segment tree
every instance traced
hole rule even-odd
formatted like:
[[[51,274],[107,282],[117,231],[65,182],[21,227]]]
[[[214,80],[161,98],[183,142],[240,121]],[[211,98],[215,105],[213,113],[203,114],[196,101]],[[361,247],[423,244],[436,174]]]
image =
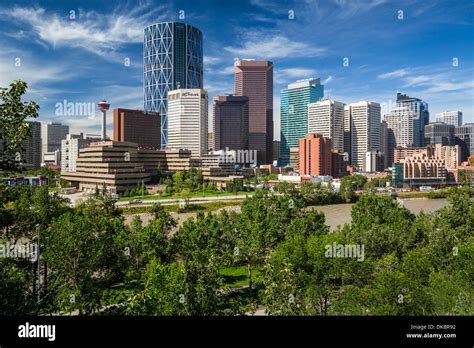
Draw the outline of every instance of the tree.
[[[18,159],[13,158],[14,153],[19,150],[21,143],[29,137],[31,132],[29,125],[26,121],[29,118],[34,118],[38,117],[39,106],[34,101],[22,102],[21,98],[26,92],[27,88],[27,84],[20,79],[10,84],[10,88],[0,88],[0,141],[3,145],[0,148],[0,170],[11,170],[16,168],[16,162]]]

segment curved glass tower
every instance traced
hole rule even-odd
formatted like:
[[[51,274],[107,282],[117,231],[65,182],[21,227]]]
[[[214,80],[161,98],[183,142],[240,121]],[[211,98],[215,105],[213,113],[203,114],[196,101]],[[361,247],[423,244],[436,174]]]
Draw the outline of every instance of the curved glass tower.
[[[171,90],[187,88],[203,88],[203,47],[202,32],[195,27],[184,23],[174,22],[165,22],[148,26],[144,30],[144,111],[160,112],[161,118],[161,147],[166,149],[168,141],[167,132],[168,128],[167,115],[167,93]]]

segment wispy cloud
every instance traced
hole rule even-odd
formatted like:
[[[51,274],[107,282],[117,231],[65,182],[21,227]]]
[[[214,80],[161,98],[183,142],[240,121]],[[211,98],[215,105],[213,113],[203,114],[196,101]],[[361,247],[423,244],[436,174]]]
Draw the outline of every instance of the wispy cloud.
[[[257,31],[255,32],[247,33],[242,41],[244,45],[239,47],[233,46],[224,47],[224,50],[231,53],[240,58],[248,58],[269,59],[303,57],[317,57],[325,55],[328,52],[326,48],[317,47],[303,42],[292,40],[281,34],[271,35]]]
[[[378,78],[381,79],[387,79],[404,77],[404,76],[408,75],[410,70],[408,69],[400,69],[378,75]]]

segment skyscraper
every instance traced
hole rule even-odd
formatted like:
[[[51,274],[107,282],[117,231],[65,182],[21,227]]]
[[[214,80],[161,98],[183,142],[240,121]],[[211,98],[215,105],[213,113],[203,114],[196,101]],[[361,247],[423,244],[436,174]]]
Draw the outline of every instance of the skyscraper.
[[[332,175],[332,165],[331,161],[332,157],[331,148],[331,139],[324,137],[319,134],[307,134],[305,138],[299,140],[299,169],[300,175]]]
[[[466,161],[469,156],[474,156],[474,123],[467,123],[463,125],[455,128],[455,143],[461,147],[461,160]]]
[[[240,96],[247,96],[249,99],[249,150],[257,150],[258,163],[263,164],[272,163],[273,158],[272,154],[273,150],[273,64],[269,61],[240,60],[235,62],[234,68],[235,76],[235,95]]]
[[[432,122],[425,126],[425,140],[424,142],[425,146],[432,144],[437,144],[453,146],[455,142],[454,135],[455,126],[451,124],[447,124],[443,122]]]
[[[384,119],[387,124],[387,136],[385,141],[387,142],[387,162],[389,167],[393,164],[394,160],[393,152],[396,147],[414,147],[412,146],[421,147],[415,145],[415,140],[414,138],[415,134],[414,129],[416,128],[415,123],[417,123],[416,114],[408,105],[402,105],[392,109],[390,112],[384,115]]]
[[[171,149],[186,149],[191,150],[191,157],[196,158],[201,156],[207,154],[208,142],[208,95],[206,91],[202,89],[180,89],[168,92],[168,147]]]
[[[136,110],[119,108],[115,108],[113,111],[113,140],[119,142],[130,142],[137,143],[140,148],[159,149],[161,145],[160,140],[160,116],[158,112],[150,112],[146,113],[140,110]]]
[[[381,112],[380,104],[368,101],[361,101],[359,102],[350,104],[346,107],[346,111],[350,129],[351,153],[351,164],[355,165],[361,171],[365,170],[366,153],[370,151],[375,151],[380,150],[380,134]]]
[[[47,124],[43,124],[41,128],[42,148],[43,153],[49,152],[53,152],[61,149],[61,141],[66,138],[66,136],[69,132],[69,125],[63,125],[60,123],[52,122]]]
[[[318,102],[309,104],[308,107],[308,133],[313,133],[320,134],[324,137],[331,139],[332,148],[339,151],[340,153],[344,152],[344,110],[345,104],[334,100],[327,99]]]
[[[436,114],[436,122],[443,122],[449,125],[452,125],[456,127],[462,125],[462,112],[460,111],[447,111]]]
[[[320,100],[324,95],[324,87],[320,83],[320,78],[316,79],[310,79],[298,81],[288,85],[288,88],[281,90],[281,99],[280,103],[281,143],[280,148],[279,165],[287,165],[290,161],[290,148],[298,146],[298,141],[306,136],[308,132],[308,104]]]
[[[249,98],[245,96],[217,96],[213,98],[213,114],[214,120],[213,124],[214,130],[214,150],[226,150],[226,148],[233,150],[248,150],[249,126]]]
[[[409,109],[414,112],[413,119],[413,140],[414,146],[424,146],[424,128],[429,122],[429,117],[428,104],[420,99],[411,97],[405,94],[397,93],[396,107],[405,107]]]
[[[18,152],[21,154],[21,159],[22,167],[29,170],[32,169],[36,169],[40,167],[42,160],[42,151],[41,128],[41,123],[36,121],[27,121],[31,131],[30,135],[27,139],[22,142],[21,147],[21,151]]]
[[[144,111],[159,112],[161,117],[161,148],[166,148],[168,141],[168,130],[167,93],[172,90],[190,88],[203,88],[203,36],[200,30],[188,24],[175,22],[165,22],[148,26],[144,30]]]

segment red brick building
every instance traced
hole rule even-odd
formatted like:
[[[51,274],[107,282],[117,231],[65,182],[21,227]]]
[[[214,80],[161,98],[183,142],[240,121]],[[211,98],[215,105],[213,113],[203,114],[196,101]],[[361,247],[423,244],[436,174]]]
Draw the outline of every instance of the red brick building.
[[[319,134],[307,134],[305,138],[299,140],[299,163],[300,175],[332,175],[332,163],[331,140],[330,138],[326,138]]]
[[[133,110],[129,109],[115,108],[113,111],[113,140],[120,142],[130,142],[137,143],[140,148],[151,149],[160,149],[161,136],[160,127],[160,116],[158,112],[146,112],[139,110]]]

